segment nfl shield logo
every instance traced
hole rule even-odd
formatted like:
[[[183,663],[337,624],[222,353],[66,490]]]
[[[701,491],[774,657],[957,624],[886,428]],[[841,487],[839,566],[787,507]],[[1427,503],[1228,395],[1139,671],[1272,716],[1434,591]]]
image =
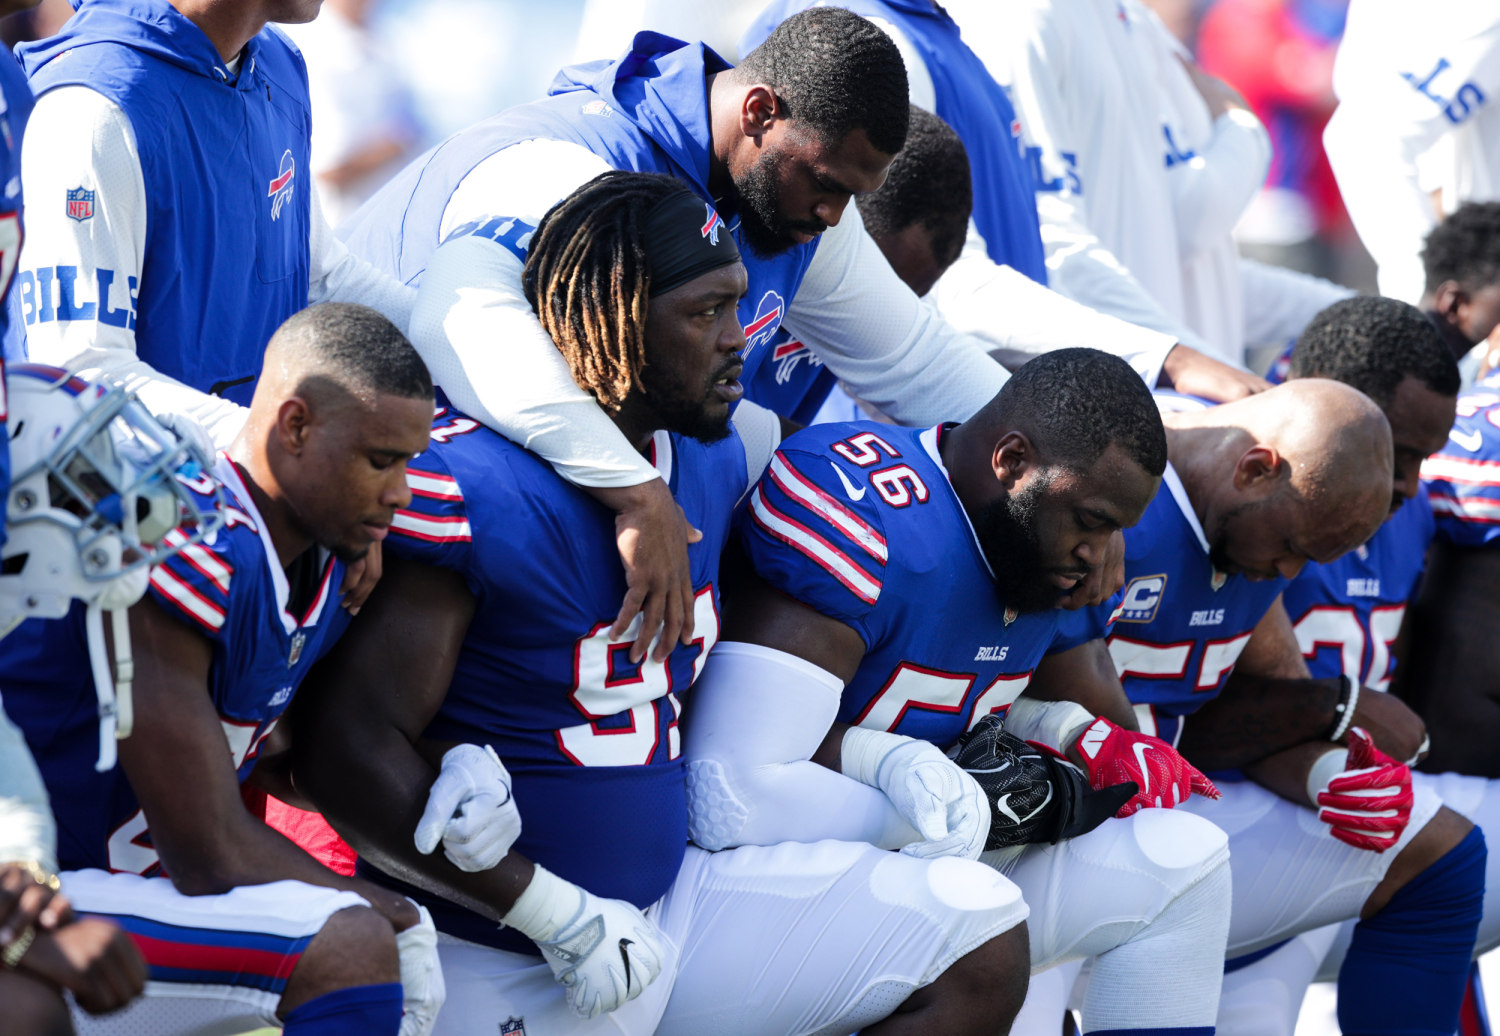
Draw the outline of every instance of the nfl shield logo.
[[[80,187],[66,191],[66,213],[67,217],[80,222],[90,219],[94,213],[94,207],[95,191]]]
[[[526,1036],[524,1024],[524,1018],[517,1018],[513,1016],[499,1024],[499,1036]]]
[[[292,637],[290,647],[289,655],[287,664],[289,668],[295,666],[299,661],[302,655],[306,639],[306,635],[299,631]]]

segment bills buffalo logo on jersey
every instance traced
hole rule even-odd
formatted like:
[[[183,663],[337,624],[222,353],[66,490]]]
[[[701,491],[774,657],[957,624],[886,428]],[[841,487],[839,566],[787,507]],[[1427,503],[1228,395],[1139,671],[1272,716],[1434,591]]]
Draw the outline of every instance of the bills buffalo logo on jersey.
[[[813,355],[808,347],[796,340],[789,340],[778,345],[773,349],[772,360],[776,364],[775,377],[776,384],[786,384],[792,376],[798,364],[805,359],[810,366],[822,366],[822,360]]]
[[[286,150],[281,158],[278,174],[269,181],[268,197],[273,199],[271,219],[277,220],[283,207],[294,192],[294,180],[295,164],[291,150]]]
[[[719,232],[724,226],[723,221],[716,209],[712,205],[705,203],[706,213],[706,220],[701,229],[701,236],[709,238],[711,246],[717,247]]]
[[[1126,622],[1149,623],[1154,619],[1162,599],[1167,579],[1166,574],[1156,574],[1134,578],[1128,585],[1115,617],[1117,621]]]
[[[784,300],[776,291],[767,291],[762,297],[756,308],[753,318],[745,324],[744,330],[747,342],[744,352],[746,356],[751,350],[770,341],[780,326],[784,310]]]
[[[68,218],[81,222],[88,220],[94,215],[94,204],[96,192],[80,186],[66,191],[66,214]]]

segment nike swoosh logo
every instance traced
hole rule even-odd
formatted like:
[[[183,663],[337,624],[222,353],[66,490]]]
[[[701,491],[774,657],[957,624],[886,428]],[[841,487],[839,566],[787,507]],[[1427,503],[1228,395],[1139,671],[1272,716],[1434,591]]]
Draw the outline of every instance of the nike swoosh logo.
[[[1482,433],[1477,430],[1467,433],[1462,433],[1456,430],[1450,430],[1449,438],[1467,451],[1472,452],[1477,452],[1482,444]]]
[[[620,938],[618,942],[618,949],[623,962],[626,991],[629,992],[631,984],[631,968],[630,959],[626,951],[626,947],[633,944],[633,940],[626,938]]]
[[[1145,757],[1146,752],[1151,750],[1155,747],[1139,742],[1132,746],[1143,777],[1141,792],[1142,796],[1148,794],[1150,790],[1150,776]]]
[[[860,501],[867,491],[865,487],[856,488],[850,481],[843,471],[837,465],[830,462],[833,469],[841,482],[848,497],[851,501],[856,502]]]
[[[1018,826],[1036,817],[1050,802],[1053,796],[1054,788],[1049,785],[1045,799],[1024,818],[1020,817],[1008,806],[1012,793],[1007,793],[997,798],[995,802],[996,809],[1010,819],[1013,825]]]

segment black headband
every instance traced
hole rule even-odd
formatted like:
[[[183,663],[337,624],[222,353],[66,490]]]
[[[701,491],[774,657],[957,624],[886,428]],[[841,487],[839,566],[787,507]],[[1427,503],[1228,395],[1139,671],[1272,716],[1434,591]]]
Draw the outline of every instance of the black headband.
[[[680,286],[705,273],[740,260],[738,248],[728,228],[713,206],[690,194],[676,192],[657,204],[645,215],[644,245],[651,276],[650,296],[655,297]]]

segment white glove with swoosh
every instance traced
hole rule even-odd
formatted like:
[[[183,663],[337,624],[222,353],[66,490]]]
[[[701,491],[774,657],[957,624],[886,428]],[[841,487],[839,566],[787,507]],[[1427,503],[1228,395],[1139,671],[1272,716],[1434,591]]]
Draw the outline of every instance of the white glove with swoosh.
[[[992,819],[987,795],[978,783],[930,742],[886,732],[850,727],[841,744],[841,771],[847,776],[883,791],[900,814],[925,840],[905,846],[901,852],[920,858],[954,855],[975,860],[983,850]]]
[[[431,787],[425,808],[414,833],[414,844],[420,853],[429,854],[442,842],[445,856],[459,869],[471,873],[491,869],[504,857],[521,834],[522,822],[511,791],[511,778],[491,746],[461,744],[449,750],[443,757],[439,775]]]
[[[672,943],[665,934],[633,904],[620,900],[601,898],[537,865],[532,880],[503,919],[505,924],[531,937],[566,993],[568,1004],[581,1017],[592,1018],[615,1009],[640,995],[661,973]]]

